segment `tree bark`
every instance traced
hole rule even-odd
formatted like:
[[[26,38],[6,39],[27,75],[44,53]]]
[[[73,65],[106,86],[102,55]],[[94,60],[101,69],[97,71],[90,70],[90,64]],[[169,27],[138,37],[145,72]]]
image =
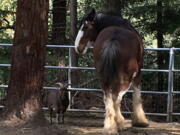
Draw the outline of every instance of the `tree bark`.
[[[77,30],[77,0],[71,0],[70,3],[70,16],[71,24],[70,37],[72,42],[74,42],[76,36]]]
[[[104,10],[106,11],[113,12],[121,16],[122,9],[124,5],[124,0],[105,0],[104,3]]]
[[[53,17],[52,22],[52,43],[55,44],[65,44],[66,38],[65,34],[66,32],[66,0],[53,0],[53,8],[52,13]]]
[[[70,39],[73,44],[74,42],[76,37],[77,31],[77,0],[71,0],[70,5],[70,15],[71,25],[70,29],[71,27],[70,32],[70,38],[72,39]],[[72,60],[72,66],[77,66],[77,58],[78,58],[76,53],[75,52],[74,48],[71,52],[72,56],[71,54]]]
[[[38,116],[41,117],[41,109],[42,105],[41,100],[41,92],[43,84],[43,80],[45,60],[45,53],[47,41],[48,27],[48,16],[49,0],[17,0],[17,12],[16,19],[15,34],[14,41],[12,49],[12,62],[11,73],[8,90],[7,91],[7,101],[5,110],[5,114],[8,119],[18,118],[24,121],[32,120]]]
[[[71,22],[70,37],[73,44],[74,44],[74,41],[76,37],[77,31],[77,0],[71,0],[70,5],[70,18]],[[72,61],[71,59],[72,63],[71,62],[72,66],[78,66],[78,56],[73,48],[72,50],[71,48],[71,57]],[[76,70],[72,72],[72,83],[73,85],[77,85],[78,83],[77,81],[79,76],[79,72],[80,71]]]
[[[163,24],[162,7],[163,9],[162,5],[162,1],[161,0],[157,0],[157,24],[156,22],[157,26],[157,36],[156,34],[157,42],[157,46],[158,48],[162,48],[164,47],[163,44],[163,33],[162,28]],[[164,60],[162,51],[158,51],[157,60],[158,68],[161,69],[163,68],[164,62],[163,62]],[[163,90],[164,76],[163,78],[162,73],[158,73],[158,90],[161,90],[159,91]]]
[[[60,45],[66,44],[66,10],[67,0],[52,0],[53,4],[52,15],[53,16],[52,21],[52,34],[51,43],[56,45]],[[57,62],[56,65],[65,65],[65,63],[60,61],[59,60],[62,56],[64,59],[65,53],[65,52],[63,48],[59,48],[61,49],[55,49],[53,50],[53,54],[57,59],[58,61],[55,62]],[[59,70],[57,74],[57,80],[55,81],[62,82],[66,81],[66,73],[63,69],[59,69]]]

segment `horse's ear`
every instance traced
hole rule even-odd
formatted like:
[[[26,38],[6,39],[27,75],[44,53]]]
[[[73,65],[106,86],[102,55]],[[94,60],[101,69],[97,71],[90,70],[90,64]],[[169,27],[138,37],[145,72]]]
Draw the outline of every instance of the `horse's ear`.
[[[96,12],[94,8],[93,7],[91,10],[91,14],[94,14],[95,16]]]
[[[88,21],[93,21],[95,17],[96,13],[95,9],[93,9],[95,8],[91,9],[88,15]]]

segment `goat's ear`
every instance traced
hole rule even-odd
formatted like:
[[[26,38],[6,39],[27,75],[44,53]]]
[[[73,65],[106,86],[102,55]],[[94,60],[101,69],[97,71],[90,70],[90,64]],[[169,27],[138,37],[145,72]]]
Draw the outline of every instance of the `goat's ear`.
[[[65,83],[63,87],[66,88],[68,88],[68,86],[72,85],[68,83]]]
[[[58,85],[61,89],[64,85],[63,84],[59,82],[60,83],[56,83],[56,85]]]
[[[90,12],[91,14],[95,15],[96,13],[95,9],[93,7]]]

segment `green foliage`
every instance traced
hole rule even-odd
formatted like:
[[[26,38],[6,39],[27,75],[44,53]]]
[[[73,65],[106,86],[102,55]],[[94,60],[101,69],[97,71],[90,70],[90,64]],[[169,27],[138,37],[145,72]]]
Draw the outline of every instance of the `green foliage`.
[[[101,11],[103,8],[103,0],[77,0],[78,2],[78,10],[77,8],[78,14],[78,21],[80,21],[82,19],[83,15],[89,11],[93,8],[94,8],[98,11]]]
[[[0,6],[1,10],[5,10],[9,11],[13,10],[14,12],[16,9],[16,4],[17,0],[1,0]]]
[[[0,43],[12,43],[12,41],[14,34],[13,26],[15,21],[16,2],[16,0],[1,0],[0,5]],[[7,47],[1,47],[0,45],[0,64],[9,64],[10,62],[11,52],[11,48]],[[10,68],[6,67],[0,67],[0,85],[7,85],[8,83],[10,72]],[[0,88],[0,99],[3,99],[5,95],[5,90],[4,88]]]
[[[0,40],[1,44],[2,42],[5,43],[12,43],[13,33],[14,31],[12,30],[15,20],[16,3],[16,0],[1,0],[0,7],[0,38],[1,36]]]
[[[136,28],[138,28],[144,36],[152,35],[153,37],[156,33],[157,29],[157,23],[156,25],[157,17],[157,11],[162,10],[162,14],[163,18],[162,19],[162,23],[163,23],[161,27],[164,37],[164,43],[170,43],[166,40],[166,36],[168,39],[173,36],[171,35],[170,37],[169,34],[172,34],[179,28],[180,24],[180,2],[175,0],[163,0],[162,3],[162,9],[158,9],[156,1],[150,0],[146,0],[143,2],[136,2],[132,4],[129,4],[127,8],[124,11],[125,17],[126,15],[128,19],[129,18]],[[172,42],[172,46],[174,46],[174,42]],[[167,47],[170,46],[169,44]]]

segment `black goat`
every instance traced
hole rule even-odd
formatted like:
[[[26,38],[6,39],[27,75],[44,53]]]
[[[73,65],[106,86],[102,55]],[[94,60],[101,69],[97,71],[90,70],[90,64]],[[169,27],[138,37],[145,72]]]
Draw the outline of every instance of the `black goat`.
[[[58,124],[60,124],[60,115],[62,115],[62,123],[64,123],[64,114],[66,111],[69,104],[68,92],[67,87],[60,83],[58,83],[60,89],[58,90],[50,90],[47,92],[47,96],[46,100],[47,100],[46,102],[49,110],[50,116],[50,120],[52,125],[52,120],[53,114],[57,114],[58,120]]]

